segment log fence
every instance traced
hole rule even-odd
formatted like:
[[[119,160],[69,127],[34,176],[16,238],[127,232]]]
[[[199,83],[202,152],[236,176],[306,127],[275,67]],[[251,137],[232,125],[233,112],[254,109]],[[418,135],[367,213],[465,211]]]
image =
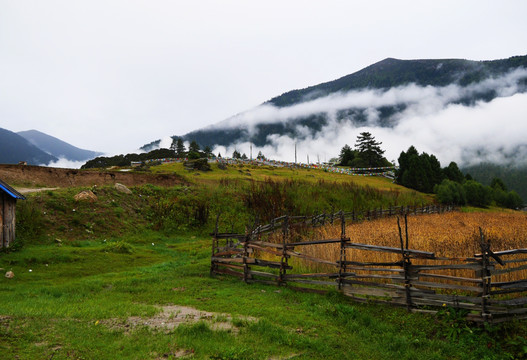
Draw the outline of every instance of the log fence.
[[[212,241],[211,274],[225,274],[237,277],[248,283],[258,282],[282,286],[286,285],[301,291],[325,293],[331,286],[356,301],[388,304],[404,307],[413,312],[435,313],[446,307],[465,310],[467,319],[476,322],[500,322],[527,318],[527,279],[519,272],[527,270],[527,249],[493,251],[489,241],[480,229],[480,253],[470,257],[439,257],[434,253],[410,248],[406,217],[410,214],[450,211],[452,209],[412,208],[403,207],[367,212],[371,216],[398,215],[399,247],[391,247],[352,242],[346,231],[346,223],[368,218],[344,212],[311,216],[283,216],[272,220],[269,224],[256,226],[245,234],[219,233],[217,224]],[[299,225],[312,227],[327,224],[337,225],[340,221],[341,238],[306,240],[291,236],[291,232]],[[301,251],[309,246],[338,246],[338,260],[323,258]],[[380,261],[366,261],[364,255],[372,252],[386,253],[392,260]],[[399,218],[404,218],[404,229],[400,226]],[[307,273],[306,269],[316,269]]]

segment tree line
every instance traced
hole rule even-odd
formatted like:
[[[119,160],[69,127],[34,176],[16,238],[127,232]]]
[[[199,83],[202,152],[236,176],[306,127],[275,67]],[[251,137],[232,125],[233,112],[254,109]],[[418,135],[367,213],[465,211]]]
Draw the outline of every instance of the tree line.
[[[425,193],[435,193],[437,200],[441,203],[453,205],[470,205],[480,207],[486,207],[493,204],[502,207],[514,209],[520,208],[523,204],[522,198],[514,191],[509,191],[502,180],[498,178],[493,179],[490,186],[486,186],[474,180],[470,174],[464,175],[455,162],[450,162],[448,166],[442,168],[440,162],[434,154],[420,153],[414,146],[410,146],[408,150],[401,153],[398,159],[399,167],[396,171],[395,182],[403,186]],[[380,167],[393,165],[383,156],[385,151],[379,147],[382,143],[375,140],[371,133],[362,131],[357,138],[354,150],[347,143],[341,150],[338,159],[338,164],[342,166],[359,167]]]
[[[438,159],[433,155],[424,152],[420,154],[413,145],[406,152],[402,151],[398,159],[399,168],[396,172],[396,182],[400,185],[426,193],[435,193],[438,201],[445,204],[458,205],[470,205],[480,207],[486,207],[492,204],[502,207],[516,209],[522,206],[524,200],[514,191],[508,191],[503,181],[497,177],[493,179],[490,186],[486,186],[474,180],[470,174],[463,175],[456,163],[452,162],[446,167],[442,168]]]

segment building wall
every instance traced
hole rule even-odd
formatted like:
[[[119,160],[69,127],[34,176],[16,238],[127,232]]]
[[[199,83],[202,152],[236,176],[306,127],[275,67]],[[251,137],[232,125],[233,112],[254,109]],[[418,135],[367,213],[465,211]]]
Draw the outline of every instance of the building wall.
[[[15,214],[16,200],[12,198],[8,195],[0,191],[0,248],[7,248],[14,242],[15,238]]]

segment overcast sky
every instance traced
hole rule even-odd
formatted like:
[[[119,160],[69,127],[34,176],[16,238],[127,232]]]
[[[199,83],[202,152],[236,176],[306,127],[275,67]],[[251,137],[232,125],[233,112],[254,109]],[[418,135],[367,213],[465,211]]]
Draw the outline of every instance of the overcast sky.
[[[82,148],[112,153],[125,153],[153,140],[172,135],[179,135],[220,121],[256,106],[284,92],[332,80],[357,71],[388,56],[403,59],[434,58],[462,58],[476,60],[488,60],[527,54],[527,1],[356,1],[218,0],[170,1],[148,0],[142,1],[0,0],[0,127],[15,131],[37,129]]]

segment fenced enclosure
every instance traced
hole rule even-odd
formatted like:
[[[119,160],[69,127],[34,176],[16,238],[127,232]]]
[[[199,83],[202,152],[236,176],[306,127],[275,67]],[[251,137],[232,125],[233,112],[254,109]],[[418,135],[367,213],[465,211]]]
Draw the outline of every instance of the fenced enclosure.
[[[408,215],[446,212],[454,209],[430,206],[419,208],[402,207],[369,211],[361,214],[341,212],[311,216],[282,216],[265,225],[258,225],[244,234],[220,233],[216,227],[212,244],[211,273],[233,275],[248,283],[255,282],[289,286],[302,291],[325,292],[332,286],[356,301],[381,303],[404,307],[413,312],[435,313],[446,306],[463,310],[468,320],[479,322],[499,322],[527,318],[527,279],[525,275],[527,268],[527,249],[493,251],[489,240],[480,228],[478,236],[480,253],[467,257],[445,257],[435,253],[411,248],[406,219]],[[368,244],[354,238],[347,227],[351,222],[393,215],[394,226],[398,226],[398,237],[394,239],[394,247]],[[340,238],[318,237],[312,230],[321,226],[340,227]]]

